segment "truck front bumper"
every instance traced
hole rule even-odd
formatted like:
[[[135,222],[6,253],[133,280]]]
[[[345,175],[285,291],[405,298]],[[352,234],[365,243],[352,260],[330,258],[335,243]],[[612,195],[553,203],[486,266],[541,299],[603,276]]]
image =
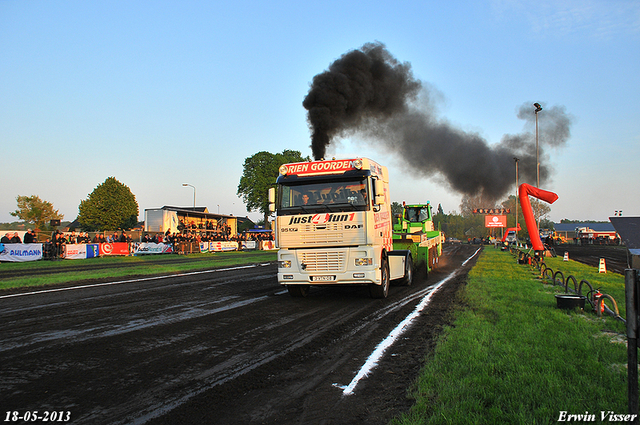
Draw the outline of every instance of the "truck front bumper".
[[[370,248],[359,247],[355,248],[330,249],[309,251],[301,250],[280,250],[278,254],[278,282],[283,285],[332,285],[355,284],[368,284],[372,283],[379,284],[381,277],[379,266],[376,262],[374,250]]]
[[[278,272],[278,282],[283,285],[325,285],[362,284],[366,284],[379,282],[380,278],[375,277],[380,274],[374,270],[372,271],[361,271],[345,273],[312,273],[314,274]]]

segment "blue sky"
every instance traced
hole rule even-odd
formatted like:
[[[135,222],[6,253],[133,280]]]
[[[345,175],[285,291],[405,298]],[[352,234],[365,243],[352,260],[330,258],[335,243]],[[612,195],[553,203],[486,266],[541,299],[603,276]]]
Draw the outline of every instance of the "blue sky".
[[[3,190],[0,199],[0,222],[13,222],[17,195],[37,195],[53,204],[69,220],[74,220],[81,201],[111,175],[131,188],[139,204],[141,220],[145,209],[169,205],[188,206],[193,204],[193,188],[181,186],[184,182],[196,186],[196,204],[224,214],[248,215],[236,193],[244,159],[259,151],[279,152],[289,148],[310,156],[310,134],[302,102],[313,78],[344,53],[379,40],[398,61],[410,63],[414,76],[435,93],[438,117],[463,131],[478,134],[490,144],[498,143],[504,135],[522,132],[525,122],[517,117],[518,107],[527,102],[540,102],[544,107],[563,106],[572,117],[571,136],[564,147],[548,151],[553,177],[543,188],[558,193],[559,199],[551,207],[550,219],[605,220],[621,209],[625,216],[640,216],[640,167],[640,120],[637,103],[640,98],[640,2],[634,0],[582,1],[348,1],[247,1],[221,2],[0,0],[0,136]],[[453,192],[441,178],[419,179],[406,171],[400,160],[387,152],[349,138],[333,145],[328,153],[339,157],[366,156],[390,167],[392,201],[441,203],[445,212],[458,211],[462,194]],[[261,215],[255,211],[248,216],[257,220]]]

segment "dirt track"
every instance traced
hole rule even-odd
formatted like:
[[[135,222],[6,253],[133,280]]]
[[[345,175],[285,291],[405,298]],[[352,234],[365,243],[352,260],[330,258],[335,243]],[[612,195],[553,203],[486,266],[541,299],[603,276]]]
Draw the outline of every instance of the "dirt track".
[[[564,256],[565,251],[569,253],[570,259],[598,268],[601,257],[605,259],[606,270],[624,275],[624,270],[629,267],[628,261],[630,261],[627,255],[628,251],[626,247],[622,246],[604,245],[584,245],[565,244],[554,247],[558,256]]]
[[[186,276],[0,298],[1,341],[0,346],[0,397],[3,412],[68,411],[74,424],[201,424],[205,423],[226,424],[251,423],[270,424],[384,424],[413,404],[406,394],[438,332],[446,322],[457,291],[475,261],[460,266],[479,247],[467,245],[448,246],[436,272],[409,287],[392,287],[388,300],[371,300],[366,288],[312,288],[308,298],[292,299],[276,282],[274,264],[197,273]],[[354,394],[344,396],[341,388],[349,384],[375,348],[418,304],[434,285],[456,270],[460,271],[443,285],[407,332],[387,350],[375,369],[356,385]]]

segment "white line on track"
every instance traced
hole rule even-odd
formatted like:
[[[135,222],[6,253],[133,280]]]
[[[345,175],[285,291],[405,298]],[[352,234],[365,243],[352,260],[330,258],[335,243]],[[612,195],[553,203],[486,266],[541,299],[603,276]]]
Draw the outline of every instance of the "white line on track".
[[[430,302],[433,296],[442,286],[456,275],[460,270],[456,270],[449,275],[444,279],[432,287],[430,289],[425,296],[412,312],[390,332],[390,333],[374,350],[367,359],[365,363],[352,380],[350,384],[346,386],[336,384],[332,384],[339,388],[343,389],[343,396],[352,395],[359,381],[367,377],[372,369],[376,367],[380,359],[388,348],[409,328],[414,320],[419,316],[422,311]],[[480,252],[479,248],[473,255],[463,262],[463,266]]]
[[[256,264],[250,265],[200,271],[180,273],[176,274],[125,280],[93,284],[43,290],[7,295],[0,296],[0,299],[18,297],[48,293],[74,290],[124,284],[172,278],[211,273],[212,273],[245,269],[269,265],[265,263],[266,264]]]

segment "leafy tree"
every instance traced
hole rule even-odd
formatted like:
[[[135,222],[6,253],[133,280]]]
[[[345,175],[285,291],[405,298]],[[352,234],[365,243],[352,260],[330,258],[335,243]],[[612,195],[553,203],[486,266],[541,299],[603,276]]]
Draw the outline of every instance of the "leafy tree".
[[[20,196],[16,197],[18,209],[15,211],[10,213],[12,216],[17,217],[26,222],[34,225],[35,228],[41,229],[45,229],[48,221],[55,219],[63,219],[64,215],[60,214],[58,210],[54,210],[52,203],[42,200],[36,195],[30,196]]]
[[[464,236],[465,226],[464,224],[465,220],[462,216],[453,213],[449,214],[443,214],[437,213],[433,218],[435,228],[439,228],[444,232],[446,237],[454,237],[462,240]]]
[[[80,202],[78,220],[82,229],[86,231],[101,231],[122,229],[129,230],[137,224],[137,219],[139,211],[138,203],[128,187],[113,177],[109,177],[101,184],[96,187],[86,200]]]
[[[490,200],[485,200],[481,195],[473,196],[466,195],[462,198],[460,206],[461,214],[464,217],[473,217],[473,210],[479,208],[496,208],[494,201]]]
[[[551,209],[548,203],[541,201],[537,199],[532,199],[530,200],[535,220],[539,223],[543,219],[550,213]]]
[[[394,201],[391,205],[391,210],[394,223],[395,223],[395,218],[397,214],[402,214],[403,212],[403,208],[402,204],[399,203]]]
[[[542,218],[540,221],[539,226],[540,229],[548,229],[555,230],[555,223],[552,221],[546,218]]]
[[[242,197],[248,211],[259,211],[263,213],[264,217],[264,222],[268,223],[269,210],[268,193],[268,189],[273,186],[278,175],[278,170],[281,165],[288,163],[309,161],[309,157],[303,158],[299,151],[285,150],[281,153],[273,154],[265,151],[261,151],[246,159],[243,166],[243,174],[240,180],[237,190],[237,194]]]
[[[589,223],[609,223],[609,221],[586,220],[572,220],[564,218],[566,219],[560,219],[560,223],[565,224],[570,224]]]

